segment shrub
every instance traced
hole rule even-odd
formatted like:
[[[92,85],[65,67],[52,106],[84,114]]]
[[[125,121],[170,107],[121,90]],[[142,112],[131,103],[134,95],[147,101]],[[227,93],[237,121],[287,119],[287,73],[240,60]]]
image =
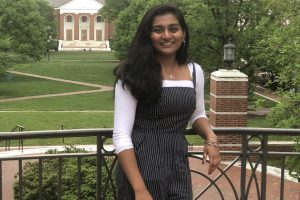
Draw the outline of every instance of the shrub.
[[[53,158],[49,159],[43,159],[42,165],[43,169],[42,188],[42,199],[53,200],[58,199],[58,160],[57,158]],[[96,157],[86,157],[81,159],[81,199],[88,200],[94,200],[96,193]],[[62,194],[61,200],[77,199],[77,173],[77,158],[64,158],[62,163],[62,184],[61,188]],[[23,168],[23,190],[22,199],[27,200],[32,200],[39,199],[38,174],[38,161],[27,162]],[[106,200],[114,200],[113,191],[114,187],[111,184],[105,187],[109,181],[108,178],[108,174],[104,166],[102,169],[102,188],[106,188],[103,192]],[[73,147],[65,147],[64,151],[53,150],[47,152],[50,154],[63,153],[86,153],[86,150]],[[14,199],[19,199],[19,182],[17,179],[14,184]],[[113,164],[113,158],[106,158],[105,161],[109,167]]]
[[[281,128],[300,128],[300,93],[286,93],[281,100],[281,103],[278,103],[271,111],[267,118],[267,119],[274,127]],[[300,181],[300,157],[292,156],[287,158],[287,167],[290,171],[290,175],[296,178]],[[295,152],[300,152],[300,142],[299,144],[300,137],[297,137],[293,140],[295,141],[294,147],[293,147]]]

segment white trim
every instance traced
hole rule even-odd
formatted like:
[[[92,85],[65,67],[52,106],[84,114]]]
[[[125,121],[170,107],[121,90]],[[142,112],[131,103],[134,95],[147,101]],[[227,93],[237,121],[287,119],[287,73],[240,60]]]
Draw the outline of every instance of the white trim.
[[[211,112],[216,115],[246,115],[249,113],[245,112],[217,112],[215,111],[210,108],[210,112]]]
[[[212,93],[210,93],[210,96],[212,96],[216,98],[227,98],[225,99],[230,98],[234,99],[241,98],[246,98],[247,100],[248,96],[234,96],[230,95],[228,96],[216,95]]]
[[[218,81],[225,81],[223,82],[228,81],[241,81],[248,82],[248,78],[240,78],[230,77],[232,78],[228,77],[229,78],[221,77],[216,77],[213,76],[209,77],[213,80]]]
[[[69,13],[75,13],[77,14],[82,13],[86,13],[93,14],[98,13],[99,9],[101,9],[103,6],[104,5],[94,0],[74,0],[60,7],[60,14]]]

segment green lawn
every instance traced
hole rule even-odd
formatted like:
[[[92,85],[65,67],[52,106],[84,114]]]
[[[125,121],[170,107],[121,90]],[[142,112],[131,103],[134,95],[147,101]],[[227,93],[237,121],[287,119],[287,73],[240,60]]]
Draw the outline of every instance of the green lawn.
[[[114,81],[113,70],[117,65],[117,63],[113,62],[88,61],[87,61],[84,60],[80,61],[57,61],[59,62],[49,61],[51,62],[44,61],[28,64],[19,65],[12,68],[11,70],[30,73],[47,76],[64,79],[85,82],[103,85],[113,85]]]
[[[0,81],[0,89],[1,93],[0,98],[9,98],[40,95],[51,94],[69,92],[81,91],[86,90],[93,90],[98,88],[79,85],[65,83],[49,80],[31,77],[27,76],[15,75],[13,73],[11,80],[6,80],[5,78],[1,78]]]
[[[71,110],[80,111],[113,111],[113,91],[109,91],[105,92],[86,94],[74,95],[70,96],[58,97],[53,97],[38,99],[9,102],[0,103],[0,111],[73,111]],[[0,113],[0,115],[5,114],[6,113]],[[0,126],[1,128],[1,121]]]
[[[63,129],[73,129],[96,128],[107,128],[112,127],[113,121],[113,112],[53,112],[49,112],[10,112],[0,113],[0,123],[1,131],[10,131],[18,124],[24,126],[26,131],[47,130],[60,130],[63,125]]]
[[[74,51],[63,51],[55,52],[51,51],[50,54],[50,61],[73,61],[71,60],[80,61],[100,61],[113,60],[117,60],[113,53],[109,52],[104,52],[94,51],[90,52]],[[45,58],[43,59],[47,61],[47,58]]]

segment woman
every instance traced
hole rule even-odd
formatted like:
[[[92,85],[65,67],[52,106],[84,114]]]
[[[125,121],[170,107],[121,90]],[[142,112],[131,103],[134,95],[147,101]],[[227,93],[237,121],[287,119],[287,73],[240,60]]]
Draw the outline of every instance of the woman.
[[[189,40],[189,32],[182,13],[178,8],[172,5],[163,4],[151,8],[143,17],[124,61],[115,71],[116,78],[115,95],[115,111],[113,140],[119,163],[116,170],[116,175],[119,200],[192,200],[191,175],[187,155],[187,142],[184,135],[189,120],[194,130],[198,132],[206,141],[204,151],[204,161],[209,155],[209,174],[215,170],[220,161],[217,137],[211,129],[205,114],[204,103],[204,79],[202,69],[198,64],[187,62],[187,51]]]

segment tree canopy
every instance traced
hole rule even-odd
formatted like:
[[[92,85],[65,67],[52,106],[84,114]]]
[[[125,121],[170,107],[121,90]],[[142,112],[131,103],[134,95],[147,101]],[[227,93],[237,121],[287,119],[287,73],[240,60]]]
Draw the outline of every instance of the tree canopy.
[[[55,33],[53,10],[48,4],[48,2],[44,0],[0,0],[0,72],[2,72],[13,63],[20,62],[27,59],[39,60],[45,51],[46,43],[49,34]]]
[[[129,5],[129,1],[123,0],[106,0],[104,6],[99,10],[99,14],[101,14],[104,18],[109,20],[110,21],[114,21],[117,17],[119,13],[123,10]]]
[[[295,0],[281,0],[283,1],[268,0],[265,8],[268,10],[268,15],[264,16],[259,24],[256,28],[256,31],[263,35],[260,40],[257,41],[251,52],[253,62],[258,68],[269,76],[269,81],[268,85],[272,89],[277,89],[287,91],[296,91],[300,84],[300,17],[299,13],[300,5],[299,1]]]

